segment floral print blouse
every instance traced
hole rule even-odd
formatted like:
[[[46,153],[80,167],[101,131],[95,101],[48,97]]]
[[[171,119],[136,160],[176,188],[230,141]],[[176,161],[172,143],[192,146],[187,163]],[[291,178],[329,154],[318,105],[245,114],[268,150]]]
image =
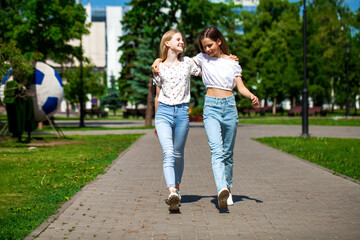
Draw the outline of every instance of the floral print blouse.
[[[159,75],[154,77],[153,80],[154,84],[161,87],[161,89],[158,97],[158,101],[165,104],[170,105],[175,105],[184,103],[188,103],[190,100],[190,75],[198,76],[201,71],[200,67],[196,65],[192,59],[188,57],[183,57],[178,65],[169,67],[162,63],[159,64]]]

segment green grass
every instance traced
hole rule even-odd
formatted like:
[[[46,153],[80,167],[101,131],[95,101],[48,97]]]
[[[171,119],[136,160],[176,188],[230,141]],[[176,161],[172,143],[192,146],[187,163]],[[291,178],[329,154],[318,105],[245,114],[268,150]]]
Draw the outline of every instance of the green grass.
[[[302,118],[298,116],[293,117],[279,116],[267,116],[263,117],[257,116],[250,117],[239,117],[239,124],[254,124],[277,125],[302,125]],[[347,119],[343,118],[338,119],[336,118],[329,118],[313,117],[309,117],[309,125],[318,126],[360,126],[360,117]]]
[[[354,179],[360,180],[360,163],[359,159],[360,153],[360,139],[323,138],[313,137],[309,138],[289,137],[266,137],[264,138],[256,138],[255,140],[285,152],[289,153],[298,157],[339,173]]]
[[[63,131],[85,131],[104,130],[128,130],[147,129],[154,129],[154,127],[153,126],[149,127],[142,126],[134,127],[91,127],[93,126],[85,127],[67,126],[61,126],[60,124],[59,128]],[[43,126],[43,130],[36,129],[38,130],[35,131],[53,131],[53,129],[49,126]]]
[[[58,210],[62,203],[67,201],[84,186],[96,178],[98,174],[104,173],[107,166],[123,151],[141,136],[139,133],[130,135],[77,136],[59,140],[54,136],[43,136],[32,139],[31,144],[40,143],[44,144],[51,143],[56,143],[60,145],[31,147],[22,142],[17,142],[8,138],[0,137],[0,239],[22,239]]]

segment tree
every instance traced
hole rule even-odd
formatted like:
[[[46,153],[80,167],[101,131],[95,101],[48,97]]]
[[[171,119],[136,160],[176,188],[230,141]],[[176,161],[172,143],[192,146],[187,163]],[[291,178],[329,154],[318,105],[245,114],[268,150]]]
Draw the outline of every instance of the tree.
[[[111,84],[110,88],[108,88],[106,89],[107,95],[105,95],[101,96],[101,106],[109,108],[111,111],[112,109],[115,117],[116,113],[116,110],[120,108],[121,108],[124,103],[122,102],[121,102],[117,85],[115,77],[113,76],[114,75],[110,76],[110,84]]]
[[[357,103],[357,100],[359,105],[360,103],[360,95],[359,97],[360,89],[360,7],[357,11],[356,15],[354,14],[349,21],[350,22],[352,27],[352,31],[356,33],[352,35],[352,36],[350,44],[351,48],[350,49],[349,58],[350,56],[349,63],[349,68],[350,72],[349,73],[351,96],[355,109],[355,110],[354,114],[357,115],[356,101]]]
[[[176,20],[175,14],[176,9],[171,9],[167,12],[164,11],[169,8],[169,1],[163,0],[147,1],[133,0],[128,4],[131,6],[131,10],[127,11],[122,20],[123,30],[127,33],[119,38],[121,45],[118,49],[122,51],[120,62],[122,65],[121,75],[119,79],[119,89],[122,102],[123,101],[129,101],[137,106],[139,103],[146,104],[146,95],[140,100],[137,95],[147,93],[147,83],[149,77],[151,73],[151,67],[146,74],[146,79],[142,79],[142,83],[146,82],[144,85],[140,85],[136,82],[139,78],[135,76],[136,70],[135,61],[141,62],[141,49],[140,44],[146,39],[147,48],[153,52],[148,62],[156,58],[156,51],[162,35],[165,31],[171,27]],[[132,87],[136,85],[136,89]]]
[[[80,83],[80,67],[76,67],[74,70],[68,69],[63,72],[62,76],[66,79],[66,83],[64,85],[64,95],[67,100],[73,105],[79,103],[80,99],[81,92]],[[102,77],[101,79],[102,74],[94,72],[94,66],[90,65],[83,66],[83,82],[84,80],[83,87],[84,85],[83,92],[88,93],[99,97],[105,93],[105,87],[102,83]],[[90,100],[85,97],[85,101]]]
[[[75,0],[61,0],[47,1],[44,5],[44,1],[40,0],[6,0],[1,2],[0,19],[1,17],[0,28],[0,35],[6,43],[13,39],[17,46],[23,53],[32,52],[38,52],[42,54],[42,61],[48,59],[52,59],[60,63],[71,61],[73,55],[76,47],[70,45],[69,41],[75,39],[80,39],[83,34],[88,33],[85,23],[86,15],[85,10],[81,4],[77,4]]]
[[[276,104],[280,102],[287,97],[295,99],[300,95],[300,84],[301,68],[299,68],[300,53],[301,45],[299,33],[301,29],[299,20],[299,9],[298,5],[287,2],[289,1],[273,0],[261,1],[258,6],[256,14],[251,14],[247,12],[242,12],[241,19],[243,20],[244,34],[243,40],[244,44],[240,44],[247,57],[246,61],[243,66],[245,72],[249,77],[250,82],[257,87],[256,91],[259,96],[264,99],[270,98],[273,102],[273,113],[276,114]]]
[[[331,102],[331,89],[334,88],[335,94],[335,102],[343,106],[345,102],[344,95],[346,91],[344,87],[345,79],[345,67],[346,59],[345,46],[350,38],[350,31],[348,31],[349,24],[347,19],[352,16],[348,7],[343,4],[344,0],[314,0],[309,5],[309,15],[307,36],[309,36],[308,47],[308,58],[309,94],[313,99],[315,105],[321,105],[326,102]],[[330,85],[333,81],[333,86]]]

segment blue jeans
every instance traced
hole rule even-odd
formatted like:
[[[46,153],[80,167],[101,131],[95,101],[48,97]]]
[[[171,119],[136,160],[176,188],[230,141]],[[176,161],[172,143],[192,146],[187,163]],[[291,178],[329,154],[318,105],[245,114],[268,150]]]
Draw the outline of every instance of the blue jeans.
[[[189,109],[188,104],[168,105],[161,103],[159,103],[155,118],[155,124],[159,140],[163,153],[163,170],[167,188],[171,187],[175,187],[175,184],[180,184],[184,168],[184,150],[189,128]]]
[[[236,107],[235,99],[233,95],[225,98],[220,98],[205,96],[204,111],[203,113],[205,129],[207,135],[211,153],[211,158],[213,173],[218,193],[222,190],[220,189],[232,187],[233,177],[233,151],[234,147],[238,121],[238,113]]]

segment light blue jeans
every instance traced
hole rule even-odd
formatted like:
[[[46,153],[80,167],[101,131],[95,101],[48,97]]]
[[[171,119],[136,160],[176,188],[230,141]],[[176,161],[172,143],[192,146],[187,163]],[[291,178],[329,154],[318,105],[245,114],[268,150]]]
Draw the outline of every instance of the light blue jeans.
[[[203,114],[204,120],[204,124],[207,135],[211,153],[211,158],[213,173],[218,193],[222,190],[220,189],[232,187],[233,177],[233,152],[237,130],[238,118],[238,113],[236,107],[235,99],[233,95],[225,98],[220,98],[205,96],[204,110]]]
[[[170,105],[159,103],[155,118],[155,124],[159,140],[163,153],[163,170],[167,188],[171,187],[175,187],[175,184],[180,184],[184,168],[184,150],[189,128],[189,109],[188,104]]]

